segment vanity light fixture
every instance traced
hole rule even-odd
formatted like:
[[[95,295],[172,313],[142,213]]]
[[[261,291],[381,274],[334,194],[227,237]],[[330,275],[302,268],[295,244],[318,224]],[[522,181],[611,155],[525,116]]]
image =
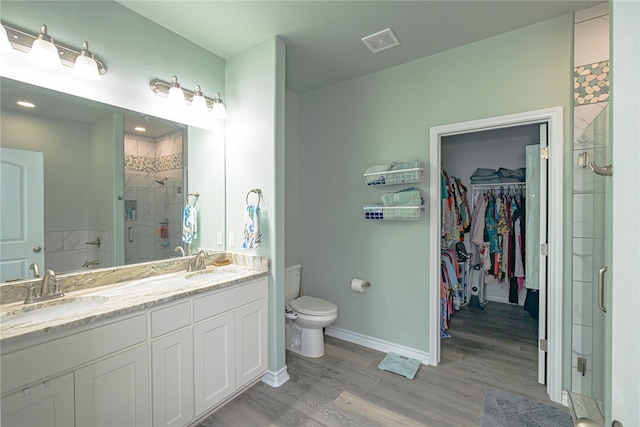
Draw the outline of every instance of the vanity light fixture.
[[[57,67],[65,66],[74,69],[74,73],[87,78],[96,79],[96,74],[92,70],[88,75],[86,70],[94,68],[97,70],[97,76],[104,75],[107,71],[104,63],[88,50],[88,43],[84,41],[82,49],[79,50],[62,45],[56,42],[48,35],[46,25],[42,25],[40,33],[36,34],[31,33],[8,24],[2,23],[2,32],[6,32],[9,45],[16,50],[28,54],[31,59],[41,64]],[[2,45],[1,36],[0,38],[0,50]]]
[[[180,105],[184,102],[196,111],[206,112],[211,111],[213,117],[217,119],[227,119],[226,109],[219,93],[212,98],[205,97],[202,92],[200,85],[196,85],[193,92],[180,87],[176,76],[173,76],[170,83],[156,79],[152,80],[149,85],[151,90],[157,95],[167,98],[171,101],[172,97],[172,92],[176,93],[176,99],[178,99]]]

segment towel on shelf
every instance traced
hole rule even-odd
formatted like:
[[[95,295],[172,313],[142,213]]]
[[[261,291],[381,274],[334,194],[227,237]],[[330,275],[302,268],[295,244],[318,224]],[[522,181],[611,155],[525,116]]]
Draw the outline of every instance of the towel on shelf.
[[[387,193],[380,197],[384,206],[422,206],[423,202],[420,191],[416,187],[412,187],[400,191]]]
[[[242,245],[243,249],[258,249],[261,245],[261,240],[259,218],[259,208],[255,205],[250,204],[246,206],[245,212],[244,235],[244,239]]]
[[[366,185],[385,185],[385,174],[383,173],[377,174],[380,172],[386,172],[390,170],[390,165],[377,165],[367,168],[365,171]]]
[[[182,240],[186,243],[192,243],[193,239],[197,238],[197,209],[193,206],[187,205],[184,210],[183,217],[183,221]]]

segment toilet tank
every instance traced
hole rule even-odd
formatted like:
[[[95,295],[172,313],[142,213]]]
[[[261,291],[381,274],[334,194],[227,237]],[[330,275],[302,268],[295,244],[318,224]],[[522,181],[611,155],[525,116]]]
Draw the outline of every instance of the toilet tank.
[[[285,268],[285,302],[288,302],[298,297],[300,289],[300,275],[301,265],[297,264]]]

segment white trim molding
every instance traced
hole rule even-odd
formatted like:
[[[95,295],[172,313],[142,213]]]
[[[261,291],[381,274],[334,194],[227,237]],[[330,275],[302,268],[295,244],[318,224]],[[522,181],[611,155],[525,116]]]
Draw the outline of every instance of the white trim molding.
[[[272,371],[268,371],[262,376],[261,381],[270,386],[276,388],[281,386],[288,381],[290,377],[287,371],[287,366],[285,366],[277,372]]]
[[[429,162],[430,180],[429,226],[430,234],[429,246],[430,250],[429,263],[430,272],[429,309],[429,351],[432,365],[436,366],[440,360],[440,291],[439,287],[440,261],[440,211],[441,137],[523,125],[548,123],[548,141],[549,153],[548,178],[548,242],[549,246],[548,267],[548,291],[547,295],[548,307],[548,333],[547,390],[551,400],[558,402],[562,401],[562,348],[563,268],[563,189],[564,185],[563,168],[564,155],[563,150],[563,121],[562,107],[544,109],[434,127],[430,128],[430,158]]]
[[[343,329],[330,326],[325,329],[325,334],[330,336],[336,338],[386,353],[391,352],[407,357],[413,358],[421,361],[422,364],[429,365],[431,361],[429,353],[412,348],[357,333]]]

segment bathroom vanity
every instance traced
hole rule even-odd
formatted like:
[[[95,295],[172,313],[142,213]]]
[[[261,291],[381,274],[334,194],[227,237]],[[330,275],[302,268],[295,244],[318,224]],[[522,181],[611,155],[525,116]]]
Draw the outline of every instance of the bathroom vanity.
[[[267,284],[268,262],[264,269],[234,264],[187,274],[183,271],[69,292],[58,303],[29,310],[17,303],[0,305],[2,425],[94,426],[99,425],[137,426],[185,426],[195,422],[258,380],[267,370]]]

